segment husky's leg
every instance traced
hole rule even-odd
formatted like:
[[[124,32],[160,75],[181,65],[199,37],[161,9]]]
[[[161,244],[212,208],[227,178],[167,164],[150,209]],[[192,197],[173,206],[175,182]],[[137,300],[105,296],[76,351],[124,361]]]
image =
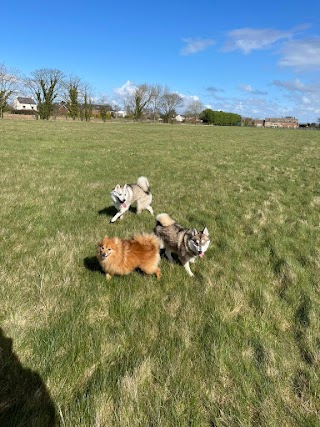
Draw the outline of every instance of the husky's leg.
[[[174,260],[171,254],[171,251],[169,249],[165,249],[165,254],[168,259],[170,263],[174,263]]]
[[[117,212],[117,214],[113,216],[113,218],[109,221],[112,223],[116,221],[120,216],[121,218],[122,212],[118,211],[120,212]]]
[[[137,214],[140,214],[141,213],[143,209],[141,204],[138,199],[137,204],[137,209],[136,210]]]
[[[157,235],[159,242],[159,248],[160,250],[165,248],[165,246],[162,240],[163,239],[160,239]]]
[[[191,263],[195,263],[196,257],[194,257],[190,259],[189,262]]]
[[[188,261],[183,264],[183,265],[187,272],[190,277],[193,277],[194,275],[191,270],[190,268],[189,261]]]
[[[151,214],[152,215],[154,215],[153,208],[150,206],[146,206],[145,209],[149,211]]]
[[[117,221],[118,218],[121,218],[122,220],[122,215],[129,209],[125,208],[127,209],[122,209],[115,215],[114,216],[111,220],[110,222],[112,223],[116,221]]]

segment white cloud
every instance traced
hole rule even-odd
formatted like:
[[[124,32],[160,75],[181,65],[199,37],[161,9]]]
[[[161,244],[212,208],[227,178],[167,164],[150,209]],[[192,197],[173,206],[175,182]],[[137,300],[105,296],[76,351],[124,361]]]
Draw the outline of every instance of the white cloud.
[[[317,85],[309,85],[307,86],[298,79],[296,79],[292,81],[284,81],[276,80],[271,83],[275,86],[280,87],[288,91],[297,92],[313,92],[317,90]]]
[[[319,116],[320,112],[320,83],[310,83],[306,84],[302,82],[298,79],[291,81],[281,81],[277,80],[273,82],[273,85],[280,87],[284,90],[284,96],[288,105],[291,105],[295,112],[297,118],[301,118],[301,121],[315,122]]]
[[[224,92],[224,90],[222,89],[217,88],[212,86],[208,87],[207,86],[206,90],[209,94],[211,98],[212,97],[216,99],[220,99],[221,97],[216,94],[219,92]]]
[[[186,102],[199,101],[201,99],[196,95],[185,95],[181,93],[178,94],[183,98],[184,102]]]
[[[221,110],[227,112],[234,112],[246,117],[258,118],[294,116],[302,123],[309,122],[316,122],[320,115],[320,84],[313,83],[309,84],[304,83],[297,79],[293,81],[274,81],[273,85],[282,88],[283,95],[276,98],[251,96],[245,97],[215,97],[211,108],[214,110]],[[249,96],[251,86],[247,85],[248,92]]]
[[[270,47],[280,40],[285,40],[291,38],[294,34],[294,30],[288,32],[272,29],[262,29],[244,28],[229,31],[228,35],[228,39],[225,44],[224,49],[226,51],[230,51],[239,50],[248,55],[251,51],[256,50],[266,49]]]
[[[197,53],[201,51],[205,50],[210,46],[216,43],[213,39],[205,38],[187,38],[182,41],[186,44],[182,49],[180,53],[185,56]]]
[[[187,95],[180,93],[177,92],[182,99],[182,104],[180,108],[179,107],[179,112],[183,113],[187,108],[187,107],[195,101],[197,101],[201,102],[200,98],[196,95]]]
[[[252,88],[252,86],[250,85],[240,85],[240,90],[241,90],[252,95],[267,95],[267,92],[262,91]]]
[[[115,88],[114,90],[115,94],[119,96],[120,98],[124,98],[127,96],[132,94],[135,91],[136,87],[137,86],[128,80],[125,84],[118,88]]]
[[[281,52],[283,56],[281,60],[279,61],[279,65],[285,67],[293,67],[299,70],[320,69],[320,38],[314,38],[316,39],[297,40],[293,40],[288,42],[282,47]]]

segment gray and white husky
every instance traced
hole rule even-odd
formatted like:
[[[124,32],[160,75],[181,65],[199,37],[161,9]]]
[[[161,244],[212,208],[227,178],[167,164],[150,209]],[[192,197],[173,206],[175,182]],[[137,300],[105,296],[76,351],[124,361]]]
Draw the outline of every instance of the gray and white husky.
[[[123,214],[129,209],[131,205],[135,202],[137,203],[137,213],[139,214],[143,210],[148,210],[153,216],[153,210],[151,206],[152,200],[152,195],[150,190],[150,186],[147,177],[142,176],[137,179],[137,184],[126,184],[122,186],[118,184],[115,188],[111,191],[110,196],[113,203],[118,212],[113,217],[110,222],[115,222],[118,218],[122,219]]]
[[[202,232],[195,229],[188,229],[181,226],[166,213],[163,213],[156,216],[156,225],[154,229],[154,234],[160,238],[162,245],[165,249],[165,253],[170,262],[174,262],[171,254],[172,252],[177,254],[179,259],[186,270],[190,277],[194,276],[190,268],[189,262],[194,262],[197,256],[203,257],[210,244],[209,233],[207,228],[204,228]]]

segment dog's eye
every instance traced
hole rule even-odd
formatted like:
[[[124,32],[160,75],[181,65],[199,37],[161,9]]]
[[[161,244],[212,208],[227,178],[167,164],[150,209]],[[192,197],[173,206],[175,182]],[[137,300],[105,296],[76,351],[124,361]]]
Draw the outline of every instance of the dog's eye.
[[[104,246],[101,246],[100,249],[103,250],[104,250]]]
[[[111,248],[106,249],[110,252],[111,250]]]

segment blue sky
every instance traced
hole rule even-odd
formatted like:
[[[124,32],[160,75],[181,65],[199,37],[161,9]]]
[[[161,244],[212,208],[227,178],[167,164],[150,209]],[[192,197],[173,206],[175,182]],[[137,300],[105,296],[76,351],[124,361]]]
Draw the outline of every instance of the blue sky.
[[[17,0],[1,4],[1,15],[0,63],[18,69],[25,75],[39,68],[56,68],[68,75],[76,75],[91,86],[97,98],[104,96],[121,104],[121,96],[136,84],[146,83],[167,85],[171,91],[180,93],[188,104],[188,100],[199,99],[210,108],[233,112],[255,118],[294,116],[301,122],[316,122],[320,115],[320,2],[315,0],[295,1],[282,0],[265,2],[241,1],[169,1],[165,0],[155,3],[144,1],[137,2],[79,1],[57,0],[53,2],[35,0],[25,1]]]

